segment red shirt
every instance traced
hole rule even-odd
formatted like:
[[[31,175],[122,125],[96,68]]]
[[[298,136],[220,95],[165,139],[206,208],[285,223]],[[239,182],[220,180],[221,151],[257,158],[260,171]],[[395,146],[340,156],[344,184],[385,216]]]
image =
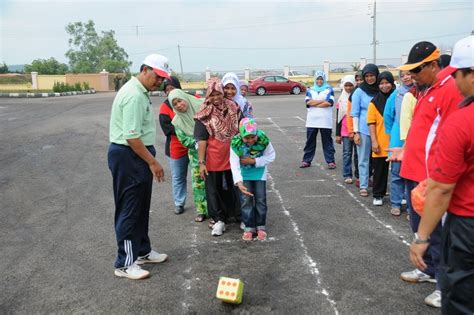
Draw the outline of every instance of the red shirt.
[[[449,206],[448,212],[460,216],[474,217],[474,117],[474,103],[469,106],[461,109],[454,113],[447,119],[438,135],[438,143],[435,151],[434,158],[430,160],[429,167],[430,177],[435,181],[447,184],[457,183],[456,184]]]
[[[173,134],[169,136],[171,137],[170,141],[170,157],[173,159],[178,159],[188,154],[188,149],[181,144],[176,135]],[[160,107],[160,115],[165,115],[169,116],[171,121],[175,116],[174,112],[170,107],[163,103]]]
[[[458,109],[458,104],[462,101],[462,97],[455,84],[454,79],[450,76],[440,80],[427,90],[421,94],[416,105],[413,118],[410,129],[408,133],[405,145],[403,161],[401,168],[400,175],[404,178],[417,182],[421,182],[427,178],[426,151],[429,155],[428,160],[432,158],[434,150],[436,146],[436,132],[441,129],[444,122],[449,115]]]
[[[230,164],[230,142],[223,142],[218,140],[214,137],[209,137],[207,141],[207,152],[206,167],[208,171],[225,171],[231,169]]]

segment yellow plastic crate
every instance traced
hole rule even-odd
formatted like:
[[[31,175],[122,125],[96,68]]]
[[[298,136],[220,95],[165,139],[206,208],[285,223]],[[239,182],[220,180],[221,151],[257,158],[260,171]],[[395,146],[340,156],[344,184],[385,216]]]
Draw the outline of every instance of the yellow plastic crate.
[[[224,302],[228,303],[237,304],[241,304],[243,295],[244,283],[240,279],[236,279],[225,277],[220,277],[218,286],[216,294],[216,297]]]

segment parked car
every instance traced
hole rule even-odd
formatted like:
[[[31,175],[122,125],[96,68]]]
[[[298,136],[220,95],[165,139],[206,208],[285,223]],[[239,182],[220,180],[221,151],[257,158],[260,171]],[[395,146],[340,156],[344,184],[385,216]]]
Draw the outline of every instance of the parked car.
[[[301,93],[306,91],[306,86],[300,82],[292,81],[282,76],[263,76],[249,82],[249,92],[254,93],[260,96],[267,94],[274,93],[288,93],[297,95]]]

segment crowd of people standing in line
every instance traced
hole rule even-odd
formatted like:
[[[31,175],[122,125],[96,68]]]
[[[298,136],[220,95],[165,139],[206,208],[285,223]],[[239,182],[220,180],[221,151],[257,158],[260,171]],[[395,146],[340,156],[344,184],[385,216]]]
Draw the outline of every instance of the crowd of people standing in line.
[[[391,214],[399,217],[404,199],[407,204],[407,217],[415,237],[410,249],[410,257],[418,269],[401,273],[401,279],[408,282],[436,282],[436,290],[425,299],[426,304],[441,308],[444,314],[473,313],[474,279],[474,131],[472,123],[474,94],[474,36],[469,36],[456,44],[451,60],[440,54],[440,49],[426,41],[415,44],[409,54],[407,63],[399,68],[400,86],[396,86],[393,74],[388,71],[380,72],[376,65],[368,64],[354,76],[345,76],[341,81],[342,92],[337,102],[324,72],[316,71],[314,86],[307,90],[305,100],[307,111],[307,139],[300,168],[309,168],[315,155],[317,134],[321,133],[324,157],[329,169],[336,169],[335,152],[332,136],[333,110],[336,106],[336,143],[343,145],[343,177],[345,184],[358,184],[360,196],[368,197],[372,185],[373,205],[382,206],[387,190],[390,172],[390,190]],[[187,195],[186,186],[187,171],[190,167],[197,222],[204,222],[208,217],[213,236],[223,235],[227,222],[241,223],[243,241],[266,240],[266,185],[267,167],[275,158],[275,151],[267,135],[255,123],[251,104],[245,97],[249,87],[233,73],[227,73],[222,79],[212,78],[208,81],[205,99],[183,92],[177,78],[170,76],[167,59],[159,55],[150,55],[144,61],[138,76],[131,79],[118,93],[113,103],[110,130],[109,167],[112,173],[116,209],[115,224],[118,248],[115,275],[138,280],[150,275],[138,265],[165,261],[168,256],[152,250],[148,236],[148,223],[152,180],[163,181],[163,169],[154,157],[156,130],[148,92],[163,84],[167,98],[161,106],[159,120],[162,129],[167,138],[165,152],[170,162],[175,213],[183,213]],[[427,180],[428,189],[423,213],[414,209],[411,192]]]

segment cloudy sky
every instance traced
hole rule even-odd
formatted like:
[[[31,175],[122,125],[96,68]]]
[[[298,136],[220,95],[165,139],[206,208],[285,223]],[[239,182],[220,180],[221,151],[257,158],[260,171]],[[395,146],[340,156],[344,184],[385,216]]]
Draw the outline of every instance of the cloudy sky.
[[[334,62],[357,62],[361,57],[372,58],[372,23],[373,1],[291,1],[236,1],[226,0],[214,1],[180,0],[169,1],[71,0],[40,1],[0,0],[0,61],[11,65],[29,63],[34,59],[53,57],[64,63],[69,62],[64,55],[68,48],[68,36],[64,27],[71,22],[94,20],[97,31],[114,30],[119,44],[129,55],[129,59],[133,62],[132,71],[137,71],[141,62],[147,54],[155,52],[169,57],[172,69],[180,70],[178,48],[180,44],[184,72],[202,71],[208,67],[213,70],[238,70],[246,67],[255,68],[281,69],[284,65],[321,65],[325,59]],[[458,40],[470,34],[474,27],[474,1],[470,0],[405,0],[393,1],[377,0],[377,59],[383,64],[385,58],[395,59],[407,52],[416,41],[429,40],[440,46],[443,50],[448,49]]]

